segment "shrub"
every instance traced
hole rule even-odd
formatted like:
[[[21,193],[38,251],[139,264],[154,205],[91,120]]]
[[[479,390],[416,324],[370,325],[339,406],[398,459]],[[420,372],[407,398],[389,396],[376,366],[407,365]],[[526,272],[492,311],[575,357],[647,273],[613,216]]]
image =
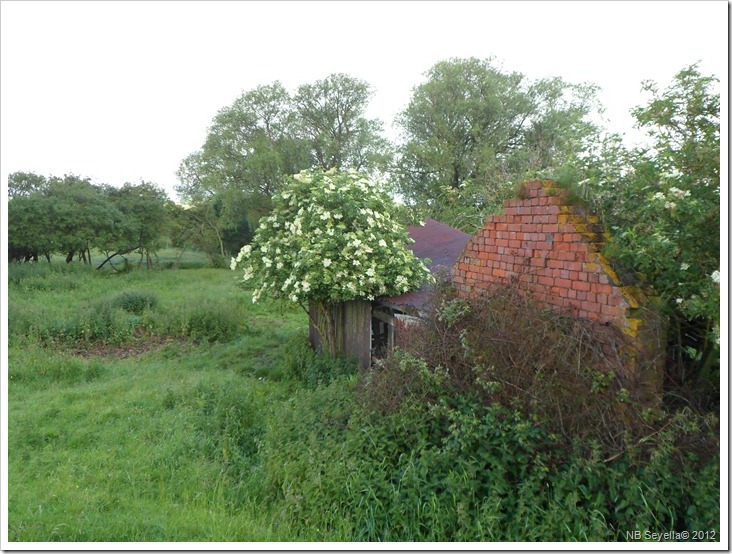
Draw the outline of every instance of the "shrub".
[[[42,342],[48,345],[59,345],[75,347],[83,346],[95,343],[101,343],[109,345],[121,345],[130,340],[134,335],[134,330],[138,322],[137,318],[130,316],[107,301],[102,301],[79,308],[70,318],[56,319],[38,329],[39,334]]]
[[[238,312],[234,306],[229,306],[219,303],[205,301],[182,313],[181,330],[183,335],[195,340],[200,340],[210,342],[226,342],[234,338],[241,329],[246,328],[246,324],[242,319],[242,314]]]
[[[130,313],[137,315],[141,315],[146,310],[155,308],[158,304],[158,297],[152,293],[140,291],[129,291],[118,294],[111,302],[112,306],[120,308]]]
[[[426,400],[433,400],[447,389],[458,395],[475,394],[486,404],[496,403],[534,419],[553,433],[560,435],[568,442],[578,438],[598,440],[611,452],[620,447],[627,433],[637,437],[649,428],[634,392],[636,388],[631,376],[626,373],[619,357],[614,358],[603,353],[603,344],[616,344],[616,351],[621,351],[625,339],[613,329],[539,307],[513,287],[507,286],[487,295],[468,300],[456,297],[450,287],[441,287],[434,294],[425,324],[410,328],[408,340],[403,341],[412,357],[396,356],[370,375],[361,392],[364,401],[385,411],[397,409],[400,400],[417,392]],[[414,357],[424,362],[415,364]]]
[[[259,451],[266,493],[283,508],[283,517],[313,540],[329,540],[335,533],[351,541],[623,541],[627,530],[685,531],[700,524],[719,533],[719,456],[703,454],[719,446],[714,420],[688,412],[669,417],[656,431],[623,452],[607,457],[600,444],[577,440],[568,443],[535,420],[497,403],[487,403],[477,392],[457,394],[444,376],[426,380],[406,394],[394,411],[381,414],[351,400],[349,383],[342,379],[317,389],[298,391],[282,410],[271,413]],[[405,356],[412,369],[420,373],[429,368]]]

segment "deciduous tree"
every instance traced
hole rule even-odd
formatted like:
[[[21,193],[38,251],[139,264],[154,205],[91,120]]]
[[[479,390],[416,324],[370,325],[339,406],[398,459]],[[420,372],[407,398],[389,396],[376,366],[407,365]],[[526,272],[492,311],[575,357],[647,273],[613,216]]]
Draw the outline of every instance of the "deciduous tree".
[[[586,142],[596,136],[597,130],[588,117],[596,109],[595,88],[589,85],[572,85],[558,78],[546,79],[531,83],[520,73],[502,71],[492,59],[449,59],[438,63],[426,73],[427,80],[415,88],[410,103],[396,120],[403,131],[404,143],[399,151],[398,174],[400,190],[406,201],[424,216],[430,216],[471,231],[480,226],[488,213],[498,210],[515,185],[527,176],[554,169],[581,152]]]

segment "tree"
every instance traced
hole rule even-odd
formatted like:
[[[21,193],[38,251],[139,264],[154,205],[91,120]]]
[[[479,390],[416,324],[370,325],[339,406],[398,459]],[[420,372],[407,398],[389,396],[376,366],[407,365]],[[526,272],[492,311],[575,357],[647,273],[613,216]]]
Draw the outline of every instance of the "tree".
[[[47,194],[50,202],[50,212],[48,216],[53,223],[52,237],[55,251],[66,254],[66,262],[70,263],[77,253],[85,263],[91,263],[91,248],[100,248],[115,237],[125,222],[125,217],[112,203],[100,186],[92,184],[89,179],[73,175],[66,175],[62,178],[55,177],[49,178]]]
[[[381,121],[364,118],[365,110],[372,94],[371,87],[364,81],[340,73],[331,75],[324,79],[314,83],[300,86],[294,99],[300,135],[307,140],[316,164],[323,169],[334,168],[363,170],[375,167],[384,168],[389,158],[389,145],[381,136],[382,126]]]
[[[213,121],[203,147],[183,160],[178,171],[180,183],[176,190],[189,207],[183,216],[187,219],[185,236],[187,241],[194,244],[206,253],[212,265],[219,266],[230,252],[237,250],[242,246],[236,236],[240,231],[245,238],[251,225],[271,210],[271,199],[286,175],[294,173],[310,165],[311,161],[308,145],[296,135],[291,97],[279,82],[246,91],[230,105],[220,110]]]
[[[372,300],[377,297],[401,294],[417,287],[430,277],[429,269],[405,246],[411,241],[404,228],[392,218],[393,200],[363,173],[352,171],[318,170],[299,172],[289,179],[282,191],[273,198],[273,212],[262,219],[251,244],[243,247],[231,264],[232,269],[243,267],[243,283],[251,283],[254,287],[252,300],[256,302],[263,295],[301,305],[309,313],[308,305],[324,316],[316,321],[326,321],[325,327],[319,329],[323,343],[328,346],[332,355],[338,354],[332,310],[335,304],[356,299]]]
[[[44,177],[31,172],[14,172],[8,176],[8,197],[13,198],[19,196],[28,196],[36,192],[42,192],[47,188],[48,180]]]
[[[607,250],[614,263],[631,271],[661,297],[669,317],[670,379],[679,384],[693,384],[700,380],[708,382],[719,368],[720,238],[719,166],[719,93],[714,90],[717,79],[701,74],[695,64],[679,72],[667,89],[661,91],[655,82],[645,82],[642,88],[652,96],[648,104],[633,111],[639,128],[648,131],[652,147],[625,151],[616,144],[606,151],[601,165],[597,160],[585,160],[586,166],[579,173],[589,198],[612,232],[614,239]]]
[[[262,213],[268,210],[268,202],[285,175],[291,174],[309,165],[310,160],[306,145],[293,132],[294,122],[290,96],[278,81],[243,93],[233,104],[220,110],[214,119],[201,153],[203,163],[199,163],[198,172],[209,190],[221,191],[230,188],[234,188],[249,197],[250,202],[262,202]]]
[[[8,260],[13,261],[38,261],[40,255],[45,256],[50,263],[50,256],[54,250],[53,233],[53,222],[50,218],[51,208],[50,198],[38,191],[27,195],[15,195],[8,200]]]
[[[165,227],[167,194],[159,187],[152,183],[142,181],[138,185],[127,183],[120,188],[107,187],[105,193],[115,207],[120,211],[124,218],[123,222],[117,227],[116,232],[107,236],[107,241],[102,247],[107,253],[108,257],[98,268],[102,267],[116,256],[136,251],[140,253],[140,265],[145,258],[148,269],[152,264],[151,254],[155,252],[159,245],[159,241]]]
[[[237,197],[246,196],[252,219],[256,219],[270,210],[270,199],[285,176],[296,172],[310,165],[308,146],[294,134],[294,116],[289,95],[278,81],[243,93],[232,105],[221,109],[212,122],[203,147],[182,161],[178,174],[181,183],[177,190],[181,197],[193,205],[228,191],[236,191]]]
[[[597,130],[587,117],[595,108],[595,87],[587,85],[571,85],[558,78],[541,80],[532,84],[520,73],[507,73],[494,66],[493,59],[454,59],[438,62],[426,73],[427,81],[415,88],[408,108],[396,119],[403,131],[404,144],[400,150],[397,170],[400,190],[406,201],[424,216],[430,216],[471,231],[481,225],[488,213],[500,209],[503,200],[513,192],[513,186],[528,176],[558,167],[580,151],[588,140],[596,136]]]
[[[210,235],[216,235],[221,252],[225,252],[223,237],[242,224],[242,204],[246,205],[246,224],[250,227],[271,209],[271,200],[287,176],[317,165],[325,169],[334,165],[362,168],[384,167],[388,156],[388,143],[380,136],[381,123],[362,117],[370,94],[368,84],[340,74],[301,88],[293,99],[279,82],[258,87],[244,93],[231,105],[221,109],[213,120],[203,147],[183,160],[177,174],[181,182],[177,190],[183,200],[193,207]]]

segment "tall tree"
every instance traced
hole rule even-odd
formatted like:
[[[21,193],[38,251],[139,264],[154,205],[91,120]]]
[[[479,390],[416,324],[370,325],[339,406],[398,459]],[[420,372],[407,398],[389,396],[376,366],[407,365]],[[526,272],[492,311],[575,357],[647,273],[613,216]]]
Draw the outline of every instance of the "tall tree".
[[[410,104],[396,120],[403,130],[404,143],[399,152],[398,173],[401,191],[406,201],[425,214],[472,231],[484,220],[486,213],[499,208],[503,199],[513,190],[513,184],[528,174],[556,167],[577,152],[588,138],[595,136],[597,131],[587,118],[594,108],[595,88],[587,85],[571,85],[557,78],[530,83],[521,73],[503,72],[492,59],[453,59],[437,63],[426,74],[427,80],[415,88]]]
[[[300,86],[294,99],[301,136],[307,140],[316,164],[324,169],[335,168],[349,168],[359,170],[369,169],[373,166],[384,166],[389,156],[389,145],[381,135],[382,125],[380,121],[366,118],[365,111],[372,94],[371,88],[366,82],[338,72],[314,83]]]
[[[189,220],[191,232],[186,235],[201,246],[217,266],[230,252],[230,247],[240,248],[240,239],[248,239],[257,221],[271,209],[271,200],[287,177],[314,166],[385,167],[389,147],[381,135],[380,121],[366,119],[363,114],[371,93],[368,84],[340,73],[301,88],[293,99],[279,82],[258,87],[244,93],[231,105],[220,110],[213,121],[202,148],[183,159],[178,172],[180,182],[177,191],[190,208],[186,215]]]
[[[234,189],[248,199],[253,218],[257,218],[268,211],[270,199],[285,176],[297,172],[311,163],[307,145],[294,134],[294,122],[290,96],[278,81],[243,93],[233,104],[220,110],[213,120],[203,147],[186,158],[181,164],[178,174],[181,183],[177,190],[187,202],[196,203]]]
[[[10,199],[17,196],[27,196],[35,192],[41,192],[46,189],[48,182],[46,177],[30,172],[14,172],[8,176],[8,195]]]

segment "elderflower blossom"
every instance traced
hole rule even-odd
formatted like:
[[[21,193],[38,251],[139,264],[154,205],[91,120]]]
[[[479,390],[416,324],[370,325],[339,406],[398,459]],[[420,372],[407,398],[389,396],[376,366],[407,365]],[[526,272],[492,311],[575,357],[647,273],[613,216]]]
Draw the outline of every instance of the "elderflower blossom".
[[[711,275],[711,278],[714,283],[720,283],[720,274],[719,270],[715,270]]]
[[[232,259],[231,266],[234,270],[241,261],[247,263],[243,281],[251,280],[253,302],[257,301],[264,295],[300,303],[314,301],[338,302],[356,299],[371,300],[412,290],[431,278],[428,268],[406,246],[412,242],[405,230],[391,218],[391,200],[379,187],[357,171],[338,172],[334,169],[327,172],[320,170],[304,171],[294,176],[281,193],[273,197],[273,209],[270,215],[262,220],[251,245],[241,250],[237,259]],[[335,264],[336,255],[344,263]]]
[[[679,198],[684,198],[690,196],[691,192],[688,190],[682,190],[675,187],[670,187],[669,190],[669,194],[671,194]]]
[[[665,208],[670,210],[674,210],[676,207],[676,203],[674,202],[666,202],[665,204]]]
[[[688,269],[689,269],[690,265],[687,263],[682,263],[680,267],[681,270],[684,271]]]

